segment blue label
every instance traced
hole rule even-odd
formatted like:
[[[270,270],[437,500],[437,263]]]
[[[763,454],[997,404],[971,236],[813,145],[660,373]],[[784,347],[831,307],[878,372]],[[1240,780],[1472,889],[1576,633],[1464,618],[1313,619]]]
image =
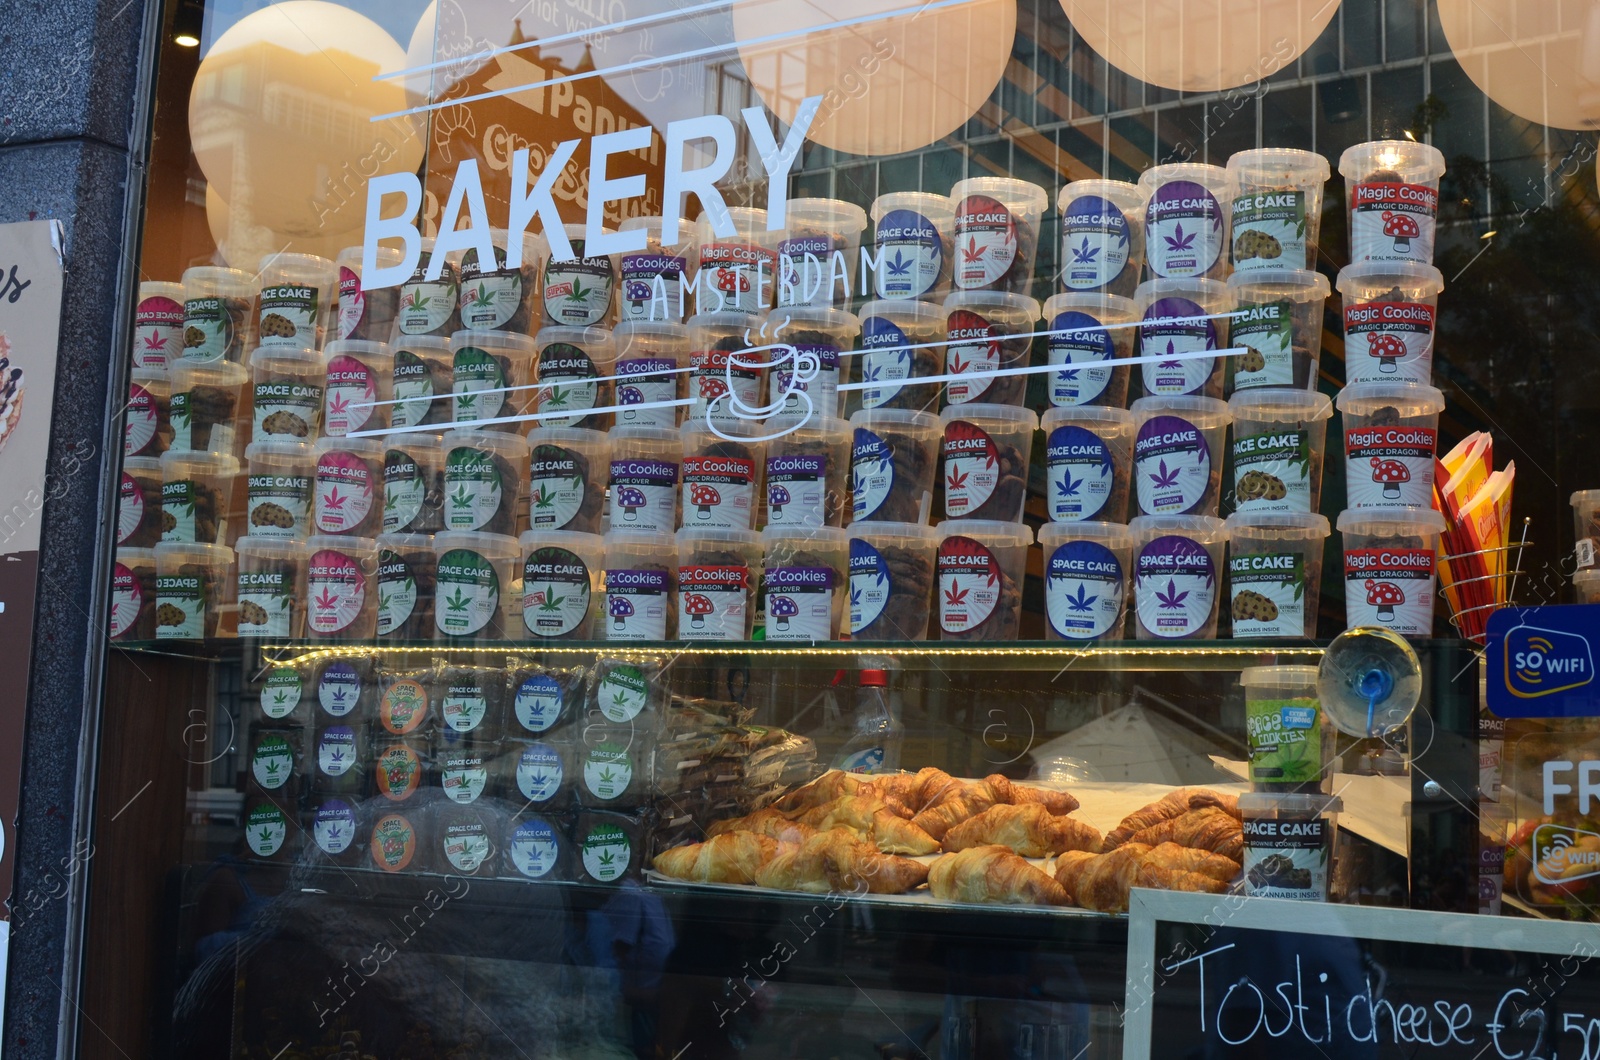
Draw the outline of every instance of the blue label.
[[[914,362],[913,351],[906,348],[908,340],[903,331],[885,317],[867,317],[862,323],[862,382],[878,384],[862,390],[863,408],[876,408],[896,398],[903,388],[902,381],[910,377]]]
[[[510,858],[517,871],[528,878],[538,878],[544,876],[553,868],[559,849],[559,840],[555,829],[541,817],[519,823],[510,837]]]
[[[1600,604],[1498,609],[1489,618],[1486,643],[1488,664],[1487,697],[1489,709],[1499,717],[1524,718],[1600,717],[1600,688],[1595,685],[1594,645],[1600,638]]]
[[[1054,428],[1047,440],[1047,509],[1051,519],[1057,522],[1073,522],[1097,518],[1110,497],[1114,483],[1114,467],[1110,451],[1102,439],[1088,429],[1073,424]]]
[[[551,727],[560,716],[563,696],[560,684],[547,675],[534,675],[523,681],[514,696],[514,714],[524,729],[533,732],[541,732]]]
[[[852,635],[861,633],[878,620],[890,595],[891,582],[887,565],[880,552],[865,540],[851,539],[850,544],[849,572],[850,582],[850,614]]]
[[[319,702],[324,710],[331,715],[341,717],[353,710],[358,702],[360,693],[360,678],[354,666],[347,662],[334,662],[325,669],[319,682],[318,693]]]
[[[547,801],[556,795],[563,780],[564,770],[559,753],[547,744],[535,743],[525,747],[518,760],[515,773],[516,785],[523,796],[534,803]]]
[[[1095,639],[1120,628],[1124,604],[1125,573],[1121,563],[1113,552],[1094,540],[1070,541],[1057,547],[1048,558],[1045,571],[1047,616],[1053,631],[1064,639]]]
[[[1218,349],[1219,345],[1217,328],[1202,306],[1186,298],[1170,297],[1157,300],[1147,309],[1140,327],[1141,352],[1146,356],[1174,355]],[[1146,394],[1167,396],[1202,393],[1216,366],[1214,357],[1191,357],[1143,364],[1142,370]]]
[[[934,289],[940,279],[943,263],[941,238],[934,224],[921,214],[910,210],[892,210],[885,214],[876,224],[875,239],[880,256],[876,279],[878,297],[886,299],[918,298]]]
[[[859,520],[871,518],[887,500],[894,480],[893,450],[882,438],[866,428],[856,428],[854,432],[851,468],[854,519]]]
[[[1051,334],[1047,343],[1049,363],[1075,365],[1109,361],[1116,356],[1112,334],[1102,327],[1102,322],[1089,314],[1077,311],[1059,313],[1050,324]],[[1115,369],[1111,367],[1067,369],[1050,375],[1050,398],[1053,405],[1063,407],[1092,404],[1100,398],[1111,379]]]
[[[1126,217],[1115,204],[1099,196],[1082,196],[1071,203],[1062,219],[1062,282],[1068,291],[1091,291],[1100,289],[1118,277],[1128,262],[1130,247],[1130,232]]]

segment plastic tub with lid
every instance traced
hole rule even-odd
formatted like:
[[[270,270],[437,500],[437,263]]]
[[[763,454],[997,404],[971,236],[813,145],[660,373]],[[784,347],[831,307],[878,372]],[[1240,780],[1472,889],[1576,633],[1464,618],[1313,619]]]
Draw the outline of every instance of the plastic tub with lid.
[[[1236,512],[1318,512],[1325,453],[1327,422],[1332,414],[1331,398],[1316,391],[1260,389],[1236,393],[1229,401],[1232,423],[1233,502]]]
[[[1045,640],[1065,641],[1114,640],[1122,637],[1126,616],[1126,606],[1131,585],[1133,537],[1127,527],[1117,523],[1088,520],[1068,523],[1047,522],[1037,530],[1042,552],[1045,605]]]
[[[1336,525],[1342,536],[1347,627],[1376,626],[1411,638],[1427,638],[1432,632],[1435,591],[1435,557],[1438,538],[1445,528],[1443,516],[1435,510],[1398,507],[1375,507],[1343,511]]]
[[[955,210],[954,225],[956,260],[953,271],[956,288],[963,291],[995,291],[1025,294],[1031,289],[1042,216],[1050,200],[1045,189],[1028,182],[1006,177],[973,177],[955,183],[950,195]]]
[[[1247,348],[1246,354],[1228,358],[1227,373],[1229,394],[1262,387],[1315,390],[1323,326],[1323,308],[1331,288],[1326,278],[1315,271],[1261,268],[1233,274],[1228,281],[1234,315],[1229,324],[1229,346]]]
[[[1046,513],[1053,522],[1102,521],[1123,522],[1127,515],[1131,479],[1135,421],[1132,413],[1124,409],[1093,406],[1047,409],[1041,423],[1045,437]]]
[[[1443,394],[1435,388],[1402,383],[1370,383],[1345,387],[1335,402],[1343,416],[1346,488],[1349,507],[1400,506],[1431,508],[1438,434],[1438,418],[1445,405]]]
[[[1145,396],[1201,395],[1221,398],[1227,369],[1221,359],[1206,352],[1228,348],[1233,295],[1228,285],[1220,281],[1193,277],[1150,280],[1140,285],[1134,298],[1141,318],[1138,330],[1141,357],[1164,356],[1174,359],[1142,363],[1140,369]]]
[[[1229,535],[1223,520],[1206,516],[1168,515],[1136,517],[1128,526],[1134,538],[1134,581],[1137,640],[1214,639],[1217,629],[1218,604],[1222,593],[1223,554]]]
[[[1319,514],[1295,512],[1254,512],[1234,514],[1226,520],[1229,534],[1228,590],[1234,639],[1315,637],[1324,549],[1329,532],[1329,521]]]
[[[1133,452],[1137,511],[1145,515],[1215,515],[1219,509],[1221,472],[1225,437],[1232,417],[1226,402],[1203,396],[1143,397],[1133,404],[1136,429]]]
[[[954,261],[954,206],[947,195],[919,191],[902,191],[880,194],[870,210],[873,223],[872,238],[875,247],[874,290],[878,299],[941,299],[948,293]]]
[[[786,228],[778,245],[777,306],[847,307],[853,287],[852,277],[857,267],[863,229],[867,221],[866,211],[854,204],[842,200],[821,198],[791,198],[786,207]]]
[[[1132,299],[1111,294],[1089,293],[1066,293],[1053,296],[1044,304],[1043,314],[1049,363],[1064,365],[1063,371],[1047,376],[1047,393],[1052,407],[1095,406],[1122,408],[1126,405],[1131,365],[1110,363],[1133,358],[1137,335],[1138,307]]]
[[[935,610],[941,641],[1012,642],[1019,639],[1023,585],[1026,572],[1028,551],[1034,540],[1033,532],[1021,523],[983,519],[948,519],[939,525],[940,540],[936,556]]]
[[[1231,251],[1235,272],[1269,268],[1314,269],[1317,262],[1324,186],[1332,173],[1327,159],[1314,152],[1287,148],[1263,148],[1237,152],[1229,158],[1226,169],[1232,181],[1231,223],[1232,228]]]
[[[521,606],[524,627],[528,635],[541,640],[560,639],[591,640],[594,619],[604,598],[605,542],[599,534],[563,531],[531,530],[521,535],[520,541],[523,557],[523,594]]]
[[[1058,193],[1057,204],[1061,228],[1061,287],[1069,293],[1100,293],[1125,297],[1132,295],[1141,278],[1145,256],[1145,211],[1148,194],[1135,184],[1116,180],[1089,179],[1069,182]]]
[[[1342,299],[1347,384],[1392,381],[1431,385],[1438,298],[1444,287],[1443,274],[1432,265],[1407,261],[1375,261],[1346,266],[1339,273],[1336,284]]]
[[[848,592],[849,537],[845,530],[827,526],[797,527],[769,525],[761,535],[764,553],[762,585],[765,640],[812,642],[838,640]]]
[[[850,526],[850,637],[865,641],[906,642],[924,641],[928,636],[935,578],[935,564],[940,536],[939,530],[917,523],[891,522],[859,522]]]
[[[1223,167],[1197,163],[1173,163],[1153,166],[1142,173],[1137,184],[1147,199],[1145,218],[1146,278],[1204,277],[1225,280],[1230,270],[1230,236],[1233,181]]]
[[[1020,522],[1027,493],[1027,483],[1034,432],[1038,429],[1038,417],[1029,410],[1006,405],[973,403],[948,407],[941,415],[943,434],[941,449],[945,517],[949,519],[972,519]]]
[[[1345,179],[1352,263],[1402,260],[1432,265],[1436,234],[1440,179],[1446,168],[1443,154],[1432,146],[1408,140],[1387,140],[1357,144],[1346,149],[1340,157],[1339,170]]]
[[[1331,791],[1335,732],[1319,701],[1317,692],[1319,667],[1309,665],[1251,666],[1240,671],[1240,683],[1245,692],[1245,716],[1249,755],[1249,777],[1255,791],[1308,794]]]

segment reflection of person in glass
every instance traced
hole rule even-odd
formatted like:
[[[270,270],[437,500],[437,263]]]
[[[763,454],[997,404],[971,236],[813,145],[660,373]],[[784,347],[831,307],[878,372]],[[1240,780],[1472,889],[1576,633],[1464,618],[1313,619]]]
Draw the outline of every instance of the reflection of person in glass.
[[[628,1016],[631,1048],[639,1058],[655,1057],[656,1028],[664,965],[674,949],[674,929],[661,899],[632,880],[624,880],[618,890],[600,909],[588,915],[586,933],[587,950],[594,967],[607,969]]]

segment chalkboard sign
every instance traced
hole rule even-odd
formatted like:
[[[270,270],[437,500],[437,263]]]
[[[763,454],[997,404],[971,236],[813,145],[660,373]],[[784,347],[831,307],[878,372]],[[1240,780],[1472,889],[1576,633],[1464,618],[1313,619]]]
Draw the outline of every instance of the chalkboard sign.
[[[1124,1060],[1361,1058],[1367,1060],[1600,1060],[1600,927],[1509,918],[1137,890],[1131,899]]]

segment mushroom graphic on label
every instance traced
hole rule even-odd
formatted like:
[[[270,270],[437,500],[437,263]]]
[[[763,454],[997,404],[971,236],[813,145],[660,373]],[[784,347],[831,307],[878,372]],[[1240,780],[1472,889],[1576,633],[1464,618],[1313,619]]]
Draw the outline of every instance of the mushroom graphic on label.
[[[1392,211],[1382,211],[1383,235],[1394,238],[1396,252],[1408,252],[1410,248],[1410,240],[1420,236],[1420,228],[1416,220],[1408,215]]]
[[[612,595],[608,601],[608,610],[614,621],[614,629],[619,632],[624,631],[626,619],[635,614],[635,605],[626,597]]]
[[[650,300],[652,292],[650,282],[636,279],[629,279],[624,286],[624,300],[631,302],[644,302]]]
[[[617,404],[624,405],[642,404],[644,400],[643,391],[636,385],[620,385],[617,390]]]
[[[699,380],[699,391],[702,400],[709,404],[728,393],[728,387],[724,379],[713,376],[702,376]]]
[[[1407,352],[1405,344],[1399,337],[1389,334],[1368,334],[1369,356],[1380,358],[1379,372],[1391,374],[1397,372],[1396,361],[1405,357]]]
[[[640,488],[633,486],[622,486],[617,489],[616,502],[624,511],[624,522],[632,522],[636,520],[637,512],[640,508],[646,507],[648,503],[647,497]]]
[[[707,519],[711,516],[710,509],[721,504],[720,492],[712,485],[697,482],[690,487],[690,502],[697,507],[697,519]]]
[[[789,619],[799,614],[799,607],[795,600],[788,596],[774,596],[769,602],[768,613],[777,619],[777,629],[786,631],[789,627]]]
[[[1382,495],[1385,500],[1396,500],[1400,498],[1400,484],[1411,482],[1411,474],[1409,469],[1402,461],[1373,457],[1370,461],[1373,470],[1372,481],[1383,485]]]
[[[779,484],[770,484],[768,500],[771,518],[775,520],[781,520],[783,506],[791,503],[791,496],[787,488]]]
[[[1380,621],[1388,622],[1393,620],[1395,606],[1405,603],[1405,595],[1400,587],[1390,582],[1367,580],[1365,584],[1368,605],[1378,607],[1377,616]]]
[[[750,281],[742,268],[734,267],[718,267],[716,285],[719,291],[727,294],[748,292],[751,288]]]
[[[713,614],[715,610],[714,604],[710,597],[700,593],[689,593],[684,596],[683,604],[684,612],[691,617],[691,626],[695,628],[703,628],[705,616]]]

